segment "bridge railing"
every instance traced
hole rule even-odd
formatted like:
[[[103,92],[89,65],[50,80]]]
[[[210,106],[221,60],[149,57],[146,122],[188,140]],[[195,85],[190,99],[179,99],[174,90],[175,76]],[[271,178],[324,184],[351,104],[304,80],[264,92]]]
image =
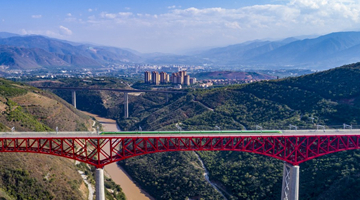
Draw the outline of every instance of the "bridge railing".
[[[65,135],[98,135],[98,133],[97,132],[83,131],[68,131],[58,132],[54,131],[48,132],[39,132],[29,131],[31,132],[25,131],[16,131],[12,132],[0,132],[0,135],[6,136],[7,135],[15,135],[13,136],[20,135],[35,135],[39,136],[44,135],[44,136],[53,135],[60,135],[58,136]]]
[[[246,130],[235,129],[231,130],[221,130],[220,127],[215,130],[189,130],[165,131],[129,131],[124,131],[120,132],[124,135],[129,134],[137,134],[141,135],[152,134],[175,134],[173,135],[182,134],[217,134],[226,133],[230,134],[232,133],[236,134],[247,133],[267,133],[273,131],[282,131],[276,133],[291,133],[322,132],[340,132],[338,133],[360,132],[360,125],[349,125],[345,124],[341,125],[324,125],[302,126],[290,125],[283,126],[274,126],[270,127],[257,125],[257,126],[250,127]],[[111,136],[112,132],[100,132],[95,130],[93,131],[60,131],[38,132],[16,131],[13,129],[12,131],[4,132],[0,132],[0,136],[13,135],[35,135],[39,136],[44,135],[56,135],[60,136],[71,135],[89,135],[93,136],[105,133]],[[257,128],[261,126],[261,129]],[[113,134],[117,134],[115,131]]]
[[[299,131],[303,130],[312,131],[337,131],[346,130],[348,131],[360,129],[360,125],[350,125],[346,124],[340,125],[333,125],[317,124],[304,126],[300,126],[289,124],[290,125],[276,126],[263,126],[261,127],[265,130],[288,130]],[[257,126],[252,126],[248,128],[255,130]]]

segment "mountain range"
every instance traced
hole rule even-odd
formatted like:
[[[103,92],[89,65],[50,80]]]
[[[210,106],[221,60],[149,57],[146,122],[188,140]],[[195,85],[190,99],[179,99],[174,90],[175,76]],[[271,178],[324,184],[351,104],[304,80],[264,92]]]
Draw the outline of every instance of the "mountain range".
[[[10,33],[0,32],[0,66],[6,66],[10,69],[33,69],[45,67],[96,67],[105,66],[109,64],[174,64],[195,65],[220,66],[235,69],[287,69],[294,68],[317,69],[328,69],[337,66],[356,62],[360,61],[359,55],[360,49],[360,32],[342,32],[332,33],[314,38],[306,39],[289,38],[276,41],[263,41],[257,40],[223,47],[215,48],[199,52],[189,55],[180,55],[159,53],[143,54],[133,50],[119,48],[76,43],[35,35],[22,36]]]
[[[28,69],[45,67],[58,66],[90,67],[98,67],[106,64],[115,63],[129,63],[137,61],[141,59],[140,57],[128,51],[117,48],[99,47],[94,47],[82,44],[76,46],[73,44],[58,40],[41,36],[13,36],[15,37],[0,38],[0,65],[5,65],[17,69]]]

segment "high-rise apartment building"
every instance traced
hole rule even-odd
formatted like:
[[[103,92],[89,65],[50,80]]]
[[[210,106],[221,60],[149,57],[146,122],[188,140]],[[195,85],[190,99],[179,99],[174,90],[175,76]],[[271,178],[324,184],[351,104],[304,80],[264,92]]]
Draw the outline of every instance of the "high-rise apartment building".
[[[184,78],[184,84],[186,85],[190,85],[190,75],[185,75]]]
[[[177,72],[181,75],[179,76],[183,76],[183,78],[186,74],[187,76],[186,71],[179,71],[181,72]]]
[[[144,74],[145,78],[144,76],[144,82],[150,84],[152,79],[150,78],[152,78],[151,73],[152,72],[146,71]]]
[[[182,76],[176,76],[177,82],[177,84],[183,84],[183,80],[184,80]]]
[[[178,80],[177,77],[178,77],[178,73],[172,73],[171,79],[171,83],[175,84],[179,83],[176,81]]]
[[[161,72],[160,75],[160,82],[161,84],[165,84],[169,82],[168,79],[168,74],[165,72]]]
[[[152,83],[156,85],[159,85],[160,83],[160,75],[157,71],[153,71],[152,74]]]

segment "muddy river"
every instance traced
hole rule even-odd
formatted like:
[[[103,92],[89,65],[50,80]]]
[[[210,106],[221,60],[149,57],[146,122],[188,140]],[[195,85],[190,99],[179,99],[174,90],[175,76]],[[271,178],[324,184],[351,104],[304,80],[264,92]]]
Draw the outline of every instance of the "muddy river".
[[[111,163],[113,164],[106,165],[104,169],[105,169],[105,173],[109,175],[116,184],[120,185],[122,189],[126,196],[127,200],[154,200],[154,198],[153,198],[140,188],[134,183],[129,175],[120,167],[115,163]],[[119,131],[119,129],[117,125],[115,120],[111,119],[104,118],[90,113],[84,112],[88,115],[93,116],[96,120],[102,124],[104,131]]]

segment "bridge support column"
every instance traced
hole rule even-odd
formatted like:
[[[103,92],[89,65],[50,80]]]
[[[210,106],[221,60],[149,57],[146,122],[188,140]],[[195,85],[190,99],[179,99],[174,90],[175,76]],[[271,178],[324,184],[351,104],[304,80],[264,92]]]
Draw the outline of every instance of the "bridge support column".
[[[105,200],[105,196],[104,181],[104,173],[103,168],[96,168],[95,175],[95,179],[96,183],[95,187],[96,193],[96,200]]]
[[[283,175],[282,189],[281,200],[298,200],[299,198],[299,166],[294,166],[288,163],[284,162]]]
[[[72,92],[72,103],[74,107],[75,109],[76,107],[76,92],[74,89]]]
[[[128,107],[128,92],[124,92],[124,116],[125,118],[129,118]]]

